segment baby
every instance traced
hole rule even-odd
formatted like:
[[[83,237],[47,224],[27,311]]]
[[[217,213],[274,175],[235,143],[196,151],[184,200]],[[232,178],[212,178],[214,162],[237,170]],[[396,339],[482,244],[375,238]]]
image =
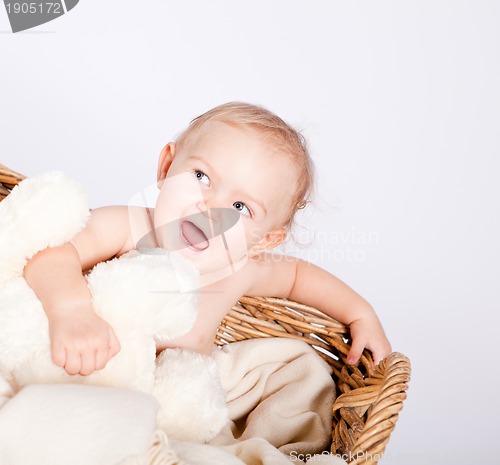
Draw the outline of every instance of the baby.
[[[103,368],[121,347],[111,327],[93,311],[89,290],[82,274],[99,262],[116,257],[141,246],[160,247],[181,255],[192,261],[200,273],[201,283],[198,316],[194,327],[184,336],[157,346],[157,352],[174,346],[210,355],[219,322],[242,295],[283,297],[315,307],[350,327],[353,342],[346,361],[352,364],[357,362],[364,348],[371,350],[376,364],[392,350],[380,322],[370,304],[340,280],[321,268],[300,259],[267,252],[285,240],[297,210],[305,205],[312,186],[313,167],[302,136],[280,118],[263,108],[249,104],[234,102],[219,106],[196,118],[175,142],[168,143],[160,153],[157,176],[159,195],[154,210],[143,207],[111,206],[94,209],[85,228],[65,245],[43,250],[28,261],[24,271],[25,278],[41,302],[48,318],[53,362],[72,374],[88,375]]]

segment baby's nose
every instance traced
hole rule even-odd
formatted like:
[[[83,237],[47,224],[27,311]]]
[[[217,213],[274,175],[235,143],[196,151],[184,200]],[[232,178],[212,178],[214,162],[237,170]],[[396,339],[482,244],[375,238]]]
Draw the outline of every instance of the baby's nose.
[[[219,235],[224,233],[233,227],[239,221],[240,217],[240,212],[232,208],[211,208],[206,211],[201,213],[207,217],[213,230],[214,236]]]
[[[211,221],[216,221],[216,219],[213,214],[212,209],[208,209],[202,210],[200,212],[201,214]]]
[[[202,215],[211,220],[213,219],[213,216],[211,212],[209,211],[211,210],[207,204],[204,200],[201,200],[197,202],[196,207],[199,210]]]

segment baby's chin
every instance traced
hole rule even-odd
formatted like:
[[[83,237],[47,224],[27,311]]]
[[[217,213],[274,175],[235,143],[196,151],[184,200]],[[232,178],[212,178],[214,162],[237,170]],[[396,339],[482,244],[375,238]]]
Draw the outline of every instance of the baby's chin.
[[[246,254],[236,257],[232,257],[230,253],[225,247],[222,239],[220,236],[209,240],[208,247],[203,250],[194,250],[187,247],[171,252],[179,255],[188,260],[198,269],[202,285],[208,285],[226,278],[242,268],[247,261]]]

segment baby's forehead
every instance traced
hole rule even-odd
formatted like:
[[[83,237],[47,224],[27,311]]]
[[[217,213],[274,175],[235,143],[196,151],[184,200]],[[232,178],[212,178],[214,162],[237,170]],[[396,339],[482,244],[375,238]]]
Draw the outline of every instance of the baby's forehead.
[[[188,131],[186,140],[193,144],[210,139],[210,140],[227,138],[231,132],[238,132],[242,133],[247,137],[263,144],[268,148],[283,148],[275,134],[270,130],[252,123],[234,120],[223,120],[215,119],[203,122],[200,126]]]
[[[212,120],[204,123],[189,139],[183,147],[188,157],[200,159],[210,164],[221,154],[231,155],[231,162],[240,161],[245,168],[256,168],[256,172],[247,174],[263,179],[277,187],[280,183],[295,184],[298,173],[298,168],[291,155],[286,149],[285,145],[277,136],[265,131],[257,126],[246,123],[236,123],[217,120]],[[221,147],[228,148],[223,144],[229,140],[231,144],[230,148],[235,150],[216,150]],[[248,177],[246,184],[253,184]]]

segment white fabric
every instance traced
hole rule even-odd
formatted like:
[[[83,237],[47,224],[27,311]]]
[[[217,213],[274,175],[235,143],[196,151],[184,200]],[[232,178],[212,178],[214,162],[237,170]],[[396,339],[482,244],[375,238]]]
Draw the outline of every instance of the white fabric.
[[[204,444],[189,442],[170,440],[170,445],[179,459],[186,462],[178,465],[246,465],[243,461],[233,454],[225,451],[219,448]]]
[[[32,385],[23,389],[0,410],[0,464],[8,465],[115,465],[127,457],[135,455],[145,455],[149,449],[156,425],[156,417],[159,406],[156,400],[150,395],[131,390],[67,384],[65,385]]]

